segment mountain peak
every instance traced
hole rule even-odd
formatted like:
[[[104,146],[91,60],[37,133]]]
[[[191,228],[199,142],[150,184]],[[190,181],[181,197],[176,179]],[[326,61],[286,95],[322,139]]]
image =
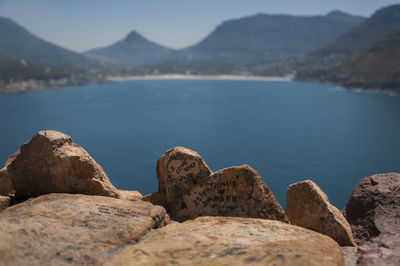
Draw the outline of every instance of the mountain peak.
[[[139,40],[142,41],[146,39],[136,31],[134,30],[132,31],[125,37],[124,41],[137,41]]]

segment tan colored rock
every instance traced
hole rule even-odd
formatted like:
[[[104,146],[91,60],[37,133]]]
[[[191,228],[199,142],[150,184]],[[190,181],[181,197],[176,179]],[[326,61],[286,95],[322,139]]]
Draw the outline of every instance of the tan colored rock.
[[[153,193],[143,196],[142,200],[149,202],[155,205],[159,205],[165,207],[166,207],[166,202],[165,195],[164,193],[154,192]]]
[[[20,150],[16,153],[7,166],[7,170],[18,199],[25,199],[51,193],[74,193],[106,196],[118,198],[120,197],[118,190],[112,185],[100,165],[97,164],[83,148],[78,145],[73,143],[71,137],[59,132],[50,130],[41,131],[34,135],[30,142],[21,146]]]
[[[0,170],[0,194],[14,194],[15,192],[14,188],[13,188],[11,180],[7,170],[7,166],[14,160],[19,153],[19,151],[17,151],[17,152],[10,156],[9,158],[4,165],[5,166],[1,169]]]
[[[10,197],[6,196],[0,196],[0,212],[8,207],[9,207],[10,203]]]
[[[1,265],[100,265],[117,250],[129,244],[135,243],[153,228],[157,228],[170,222],[164,208],[141,201],[128,201],[107,197],[70,194],[49,194],[23,202],[8,208],[0,213],[0,251]]]
[[[337,208],[330,204],[327,195],[321,190],[319,186],[310,180],[306,180],[288,186],[286,204],[286,213],[290,223],[299,226],[313,230],[329,236],[338,242],[342,246],[357,246],[354,241],[350,226],[342,214]]]
[[[341,250],[337,243],[330,238],[316,232],[277,221],[258,219],[222,217],[201,217],[194,220],[169,225],[163,228],[154,236],[144,240],[137,245],[129,245],[114,255],[105,265],[231,265],[344,265]]]
[[[157,160],[157,165],[158,191],[160,195],[160,198],[165,198],[166,202],[170,203],[176,201],[180,201],[182,195],[190,193],[191,190],[194,185],[200,184],[206,181],[212,172],[198,153],[189,149],[182,147],[174,147],[174,148],[167,150],[165,154]],[[173,213],[177,206],[168,204],[168,205]]]
[[[200,216],[226,216],[260,218],[287,221],[283,209],[276,200],[272,192],[270,191],[256,171],[247,165],[223,169],[213,174],[199,154],[184,147],[176,147],[169,150],[158,160],[157,167],[157,175],[159,183],[159,191],[145,197],[146,200],[166,207],[174,218],[180,220],[193,219]]]
[[[220,170],[209,177],[205,183],[199,186],[194,186],[190,194],[183,196],[183,203],[186,208],[182,208],[177,215],[178,218],[183,220],[195,218],[201,216],[228,216],[239,217],[260,218],[274,220],[287,221],[284,211],[280,204],[276,201],[275,197],[265,184],[257,172],[248,165],[243,165]]]
[[[121,194],[121,199],[129,200],[133,201],[138,200],[142,200],[143,198],[142,194],[141,193],[137,191],[119,190],[117,191]]]
[[[0,169],[0,194],[13,194],[14,192],[14,190],[12,186],[11,179],[10,179],[6,168],[5,167],[2,169]]]

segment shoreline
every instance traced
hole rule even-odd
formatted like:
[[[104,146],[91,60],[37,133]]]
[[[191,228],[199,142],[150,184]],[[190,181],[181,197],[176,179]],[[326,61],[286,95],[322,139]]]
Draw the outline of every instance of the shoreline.
[[[120,76],[110,76],[106,77],[106,81],[119,81],[142,80],[235,80],[256,81],[271,81],[288,82],[294,80],[294,75],[278,76],[262,76],[228,75],[198,75],[176,74],[158,74],[156,75],[142,75]]]

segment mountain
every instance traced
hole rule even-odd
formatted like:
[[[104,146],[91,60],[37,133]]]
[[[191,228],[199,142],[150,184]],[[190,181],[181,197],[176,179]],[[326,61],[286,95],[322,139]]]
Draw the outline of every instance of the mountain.
[[[311,53],[306,63],[313,68],[330,67],[347,60],[348,59],[369,48],[377,42],[389,35],[394,33],[396,30],[400,29],[400,5],[394,5],[380,9],[369,18],[335,40],[327,45]]]
[[[339,11],[335,11],[323,16],[300,16],[260,14],[239,19],[226,21],[216,28],[212,33],[199,43],[182,51],[189,62],[199,62],[204,61],[232,63],[276,62],[287,58],[294,57],[306,54],[332,41],[342,34],[363,21],[364,17],[354,16]]]
[[[138,32],[132,31],[126,37],[126,38],[111,45],[106,47],[90,50],[84,54],[88,56],[103,61],[103,62],[116,63],[133,66],[142,65],[149,65],[159,63],[169,59],[175,50],[164,47],[148,40],[141,36]]]
[[[363,52],[357,56],[339,66],[319,73],[319,80],[324,81],[331,82],[343,85],[347,87],[372,89],[395,90],[400,91],[400,28],[398,31],[382,40],[378,42],[369,49]]]
[[[76,69],[81,69],[93,63],[93,62],[82,55],[57,46],[41,39],[32,34],[11,20],[7,18],[0,17],[0,37],[0,56],[4,58],[18,59],[22,59],[29,63],[39,64],[50,67],[62,67],[67,70]]]
[[[194,46],[179,50],[170,49],[154,43],[146,39],[133,30],[126,38],[116,43],[104,48],[93,49],[85,53],[86,55],[104,62],[120,64],[127,66],[134,66],[135,71],[145,70],[151,72],[155,70],[162,72],[187,72],[208,74],[219,73],[231,73],[248,71],[253,65],[275,63],[281,60],[306,54],[328,43],[364,20],[364,17],[354,16],[339,11],[335,11],[323,16],[300,16],[259,14],[257,15],[224,22],[203,40]]]

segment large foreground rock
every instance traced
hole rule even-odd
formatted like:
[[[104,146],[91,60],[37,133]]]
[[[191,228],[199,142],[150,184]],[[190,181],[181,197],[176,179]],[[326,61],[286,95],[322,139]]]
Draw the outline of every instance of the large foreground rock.
[[[130,245],[114,255],[106,265],[319,265],[343,265],[343,259],[340,247],[334,240],[321,234],[302,228],[277,221],[259,219],[220,217],[200,217],[195,220],[187,221],[181,224],[171,224],[161,229],[155,236],[145,240],[137,245]]]
[[[359,245],[361,256],[359,262],[363,265],[400,265],[400,174],[394,173],[380,174],[367,177],[361,180],[356,186],[353,191],[349,201],[343,211],[343,213],[350,224],[354,233],[355,239]]]
[[[299,226],[313,230],[329,236],[338,242],[342,246],[356,246],[349,223],[346,220],[342,214],[337,208],[330,204],[327,195],[321,190],[319,186],[310,180],[306,180],[290,185],[287,190],[286,209],[286,213],[290,223]]]
[[[112,185],[100,165],[97,164],[83,148],[78,145],[73,143],[71,137],[56,131],[47,130],[36,133],[29,143],[22,145],[19,151],[15,155],[11,156],[6,167],[13,186],[16,192],[16,198],[21,199],[25,199],[51,193],[72,193],[107,196],[118,198],[121,196],[117,189]]]
[[[159,182],[159,192],[145,198],[156,204],[165,201],[162,205],[166,206],[174,218],[181,220],[193,219],[200,216],[226,216],[260,218],[287,221],[283,209],[276,200],[275,197],[265,184],[257,172],[247,165],[223,169],[213,174],[199,154],[183,147],[176,147],[169,150],[158,160],[157,167],[157,175]]]
[[[65,194],[50,194],[26,201],[22,203],[8,208],[0,213],[0,265],[86,265],[101,264],[116,250],[128,244],[136,242],[151,229],[160,227],[168,223],[169,219],[164,208],[141,201],[131,201],[115,199],[107,197]]]

